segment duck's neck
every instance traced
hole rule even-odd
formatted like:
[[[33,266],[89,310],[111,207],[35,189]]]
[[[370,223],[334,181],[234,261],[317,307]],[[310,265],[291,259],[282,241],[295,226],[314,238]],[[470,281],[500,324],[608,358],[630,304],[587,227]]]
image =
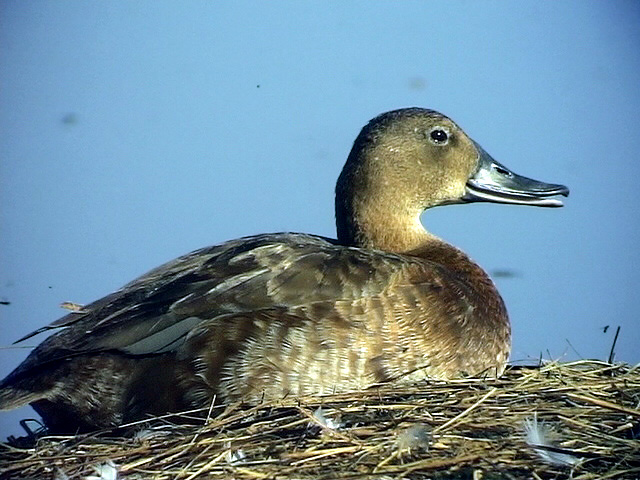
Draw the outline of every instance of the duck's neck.
[[[462,251],[425,230],[420,221],[420,211],[389,211],[386,202],[373,203],[371,197],[358,201],[358,197],[338,197],[336,203],[336,219],[339,242],[344,245],[375,249],[418,257],[443,266],[469,287],[474,289],[480,297],[485,299],[487,304],[503,312],[506,319],[506,311],[501,298],[489,276]]]
[[[336,219],[338,240],[342,244],[399,253],[403,253],[418,250],[428,245],[441,242],[438,238],[425,230],[420,221],[420,210],[402,212],[392,211],[383,203],[359,202],[357,198],[350,202],[336,203]]]
[[[420,221],[420,216],[429,201],[420,187],[405,184],[405,189],[393,188],[393,185],[407,183],[398,180],[398,173],[393,169],[383,168],[377,160],[380,155],[391,156],[406,156],[413,153],[402,147],[388,148],[379,145],[370,137],[361,133],[356,142],[339,177],[336,187],[335,208],[338,240],[341,244],[398,253],[405,253],[416,250],[435,242],[441,242],[438,238],[425,230]]]

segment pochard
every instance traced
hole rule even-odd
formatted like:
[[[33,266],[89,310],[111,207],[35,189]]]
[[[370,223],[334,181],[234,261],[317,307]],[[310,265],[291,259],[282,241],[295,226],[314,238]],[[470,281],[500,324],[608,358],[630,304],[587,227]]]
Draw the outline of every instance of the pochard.
[[[406,108],[384,113],[371,120],[358,135],[337,182],[335,204],[337,239],[299,233],[260,234],[204,248],[157,267],[118,290],[22,338],[55,329],[0,385],[0,410],[31,404],[52,432],[76,432],[114,426],[155,415],[235,401],[249,403],[328,394],[370,388],[382,382],[402,383],[480,375],[498,376],[504,371],[510,352],[510,325],[504,302],[487,273],[461,251],[425,230],[419,219],[424,209],[447,204],[489,202],[547,207],[563,206],[554,196],[570,194],[567,187],[520,177],[496,161],[447,117],[427,108]]]

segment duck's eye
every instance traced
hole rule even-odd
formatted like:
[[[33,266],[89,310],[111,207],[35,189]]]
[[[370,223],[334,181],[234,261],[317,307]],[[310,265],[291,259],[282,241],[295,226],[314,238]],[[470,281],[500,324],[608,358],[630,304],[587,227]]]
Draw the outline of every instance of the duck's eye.
[[[435,144],[439,145],[443,145],[447,143],[449,138],[448,132],[444,129],[440,127],[436,127],[430,131],[429,135],[429,139]]]

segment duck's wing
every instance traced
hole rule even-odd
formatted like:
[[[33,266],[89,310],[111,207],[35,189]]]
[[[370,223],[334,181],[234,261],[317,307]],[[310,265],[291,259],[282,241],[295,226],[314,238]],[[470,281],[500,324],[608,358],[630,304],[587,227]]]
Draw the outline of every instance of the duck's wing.
[[[46,328],[61,329],[38,346],[21,366],[21,370],[33,368],[46,363],[89,352],[116,351],[132,355],[147,355],[177,350],[188,334],[200,323],[228,314],[259,311],[276,308],[292,310],[301,305],[342,301],[377,295],[387,287],[391,278],[405,267],[406,257],[340,246],[320,237],[298,234],[272,234],[244,238],[194,252],[157,268],[131,282],[118,291],[86,306],[80,312],[67,315]]]

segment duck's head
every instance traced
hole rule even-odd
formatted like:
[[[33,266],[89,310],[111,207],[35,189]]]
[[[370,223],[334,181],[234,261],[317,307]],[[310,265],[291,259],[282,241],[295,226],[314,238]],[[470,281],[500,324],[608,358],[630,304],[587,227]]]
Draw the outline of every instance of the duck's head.
[[[554,207],[562,206],[562,201],[550,197],[569,194],[568,188],[562,185],[544,183],[517,175],[496,161],[449,118],[432,110],[417,108],[407,108],[384,113],[370,121],[362,130],[356,140],[336,185],[336,214],[338,238],[342,243],[392,251],[407,251],[416,248],[429,236],[420,223],[420,214],[427,208],[454,203],[489,202]]]

